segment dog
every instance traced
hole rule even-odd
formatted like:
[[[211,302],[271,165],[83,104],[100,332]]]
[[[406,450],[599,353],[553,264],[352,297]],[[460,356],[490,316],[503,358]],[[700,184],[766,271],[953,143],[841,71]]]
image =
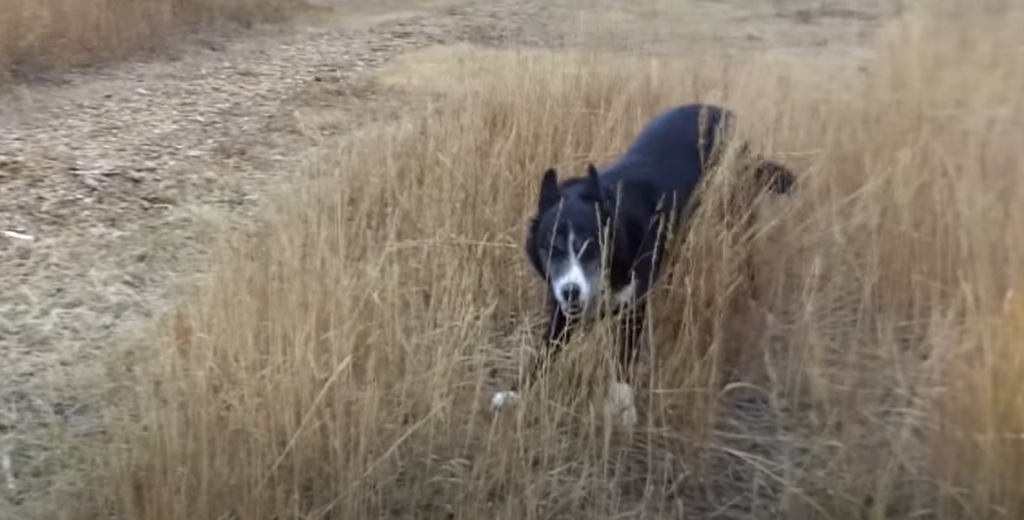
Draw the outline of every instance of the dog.
[[[534,271],[547,282],[549,315],[542,352],[520,383],[494,394],[490,404],[495,411],[517,401],[520,393],[534,383],[559,352],[576,325],[610,314],[618,319],[616,381],[612,386],[610,400],[628,426],[637,421],[630,378],[640,353],[645,314],[642,303],[659,274],[666,243],[666,224],[684,225],[684,209],[692,213],[700,201],[686,207],[705,174],[717,165],[729,136],[735,115],[720,106],[690,103],[667,110],[650,121],[620,159],[600,172],[590,163],[586,175],[559,183],[556,169],[548,169],[542,177],[535,215],[531,218],[524,248]],[[789,193],[795,177],[785,165],[758,157],[754,159],[755,182],[780,194]],[[745,142],[740,148],[743,157],[748,156]]]

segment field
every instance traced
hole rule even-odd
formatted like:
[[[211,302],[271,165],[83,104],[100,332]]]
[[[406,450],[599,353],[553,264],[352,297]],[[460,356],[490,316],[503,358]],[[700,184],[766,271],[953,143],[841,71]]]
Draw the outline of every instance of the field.
[[[999,0],[883,4],[802,0],[478,2],[339,2],[262,18],[291,20],[242,32],[205,32],[150,59],[69,71],[58,84],[13,83],[0,107],[0,220],[0,267],[0,518],[608,519],[629,518],[1015,519],[1024,515],[1024,299],[1014,292],[1024,268],[1024,178],[1019,144],[1024,136],[1024,51],[1018,31],[1024,10]],[[569,345],[556,373],[512,412],[495,415],[486,407],[491,392],[509,384],[538,342],[544,296],[521,245],[543,170],[554,165],[565,177],[613,161],[651,116],[671,105],[693,101],[724,103],[740,115],[740,135],[798,172],[797,190],[789,198],[758,198],[752,229],[730,197],[743,185],[728,160],[707,182],[688,237],[670,252],[669,272],[652,301],[651,350],[638,400],[640,424],[625,431],[603,412],[611,345],[602,326]],[[753,285],[744,274],[748,258],[757,269]]]

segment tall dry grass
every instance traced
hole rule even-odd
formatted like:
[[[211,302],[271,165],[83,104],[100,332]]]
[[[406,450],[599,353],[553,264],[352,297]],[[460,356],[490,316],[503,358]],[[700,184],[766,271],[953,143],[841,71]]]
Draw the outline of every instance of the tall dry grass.
[[[1024,421],[1019,300],[1005,298],[1021,268],[1024,180],[1020,166],[1022,65],[1011,18],[974,6],[954,18],[942,8],[912,13],[888,30],[866,79],[840,75],[841,90],[821,90],[814,70],[766,56],[725,66],[717,59],[664,62],[527,54],[475,77],[481,83],[401,124],[371,131],[329,154],[248,233],[223,234],[213,245],[211,271],[185,294],[179,312],[135,352],[135,369],[122,375],[108,419],[112,440],[97,481],[98,508],[119,518],[445,518],[1019,518],[1024,509],[1020,485]],[[706,186],[707,198],[654,303],[652,367],[640,395],[641,423],[632,433],[619,431],[600,411],[609,350],[602,329],[569,347],[557,372],[514,413],[494,416],[485,408],[490,388],[507,382],[535,340],[543,295],[519,248],[541,171],[550,165],[578,175],[586,161],[610,162],[658,109],[693,100],[724,102],[741,114],[742,134],[800,171],[799,192],[764,212],[753,231],[721,224],[737,214],[725,202],[737,179],[726,167]],[[762,336],[742,273],[747,254],[757,258],[760,305],[774,316]]]
[[[172,36],[193,28],[219,22],[249,24],[281,20],[294,12],[300,0],[4,0],[0,13],[0,82],[119,59],[162,48]]]

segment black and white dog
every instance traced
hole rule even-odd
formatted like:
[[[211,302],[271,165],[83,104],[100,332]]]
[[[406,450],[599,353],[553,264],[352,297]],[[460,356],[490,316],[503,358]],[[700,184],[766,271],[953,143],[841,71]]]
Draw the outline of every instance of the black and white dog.
[[[546,170],[541,183],[536,216],[532,219],[525,245],[528,258],[538,274],[546,280],[549,290],[549,316],[543,353],[526,374],[521,384],[492,396],[493,410],[517,401],[519,390],[532,384],[560,350],[575,325],[598,316],[598,306],[619,318],[617,376],[610,398],[625,423],[631,426],[636,420],[631,382],[632,367],[638,359],[645,314],[641,302],[658,276],[667,234],[663,225],[680,223],[689,199],[705,173],[715,166],[729,135],[733,114],[719,106],[692,104],[669,109],[650,122],[619,160],[600,173],[590,164],[586,175],[559,183],[555,169]],[[792,173],[780,164],[757,158],[755,165],[756,181],[778,193],[787,193],[793,181]]]

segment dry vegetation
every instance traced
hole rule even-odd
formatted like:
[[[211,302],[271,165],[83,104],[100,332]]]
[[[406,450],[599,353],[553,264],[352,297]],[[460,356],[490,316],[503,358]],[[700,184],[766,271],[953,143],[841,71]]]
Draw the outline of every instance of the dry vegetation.
[[[119,59],[158,49],[167,43],[169,37],[184,30],[224,21],[248,25],[261,22],[279,20],[294,12],[300,0],[4,0],[0,15],[0,84],[12,77],[38,74]]]
[[[465,65],[474,84],[400,125],[374,129],[328,155],[249,232],[219,235],[210,272],[185,292],[179,312],[112,366],[107,446],[96,454],[100,467],[81,513],[140,519],[251,518],[683,518],[1020,518],[1024,511],[1024,387],[1024,302],[1007,296],[1021,268],[1024,178],[1020,170],[1024,73],[1013,17],[989,14],[992,1],[915,10],[886,31],[866,78],[836,77],[846,89],[822,91],[812,70],[762,54],[725,65],[719,60],[639,61],[588,55],[525,54]],[[799,192],[764,214],[753,234],[720,224],[726,205],[704,206],[655,303],[654,358],[641,402],[641,425],[629,435],[601,416],[600,377],[570,378],[566,371],[535,392],[516,413],[493,417],[484,406],[493,384],[506,384],[534,340],[542,295],[519,249],[540,174],[549,164],[578,173],[587,160],[610,161],[655,111],[691,99],[724,102],[739,112],[745,135],[801,172]],[[761,306],[774,316],[765,338],[749,341],[757,316],[746,309],[739,261],[751,252],[757,259]],[[594,376],[606,343],[600,330],[571,347],[561,364]],[[708,201],[719,201],[735,180],[727,167],[707,187]]]

